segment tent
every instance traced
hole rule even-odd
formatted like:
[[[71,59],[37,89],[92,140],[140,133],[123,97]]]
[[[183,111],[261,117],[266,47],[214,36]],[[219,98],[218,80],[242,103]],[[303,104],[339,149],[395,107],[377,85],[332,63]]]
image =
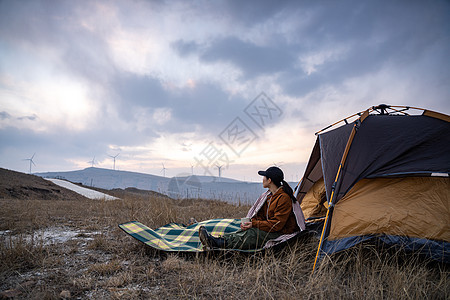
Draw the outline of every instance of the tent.
[[[380,105],[370,108],[327,127],[319,132],[304,174],[298,185],[296,196],[301,205],[307,220],[322,220],[323,227],[317,252],[314,269],[319,258],[351,247],[366,240],[377,239],[390,245],[399,245],[407,249],[420,252],[439,261],[450,262],[450,116],[432,111],[411,107]]]

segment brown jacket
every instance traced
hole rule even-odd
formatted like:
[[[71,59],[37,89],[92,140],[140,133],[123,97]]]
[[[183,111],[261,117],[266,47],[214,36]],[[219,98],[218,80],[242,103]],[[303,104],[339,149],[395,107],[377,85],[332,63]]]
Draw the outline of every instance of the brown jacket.
[[[283,234],[287,234],[295,232],[299,230],[292,208],[292,201],[288,195],[280,188],[273,195],[269,195],[266,201],[258,212],[255,217],[252,218],[252,227],[254,227],[267,232],[279,232]]]

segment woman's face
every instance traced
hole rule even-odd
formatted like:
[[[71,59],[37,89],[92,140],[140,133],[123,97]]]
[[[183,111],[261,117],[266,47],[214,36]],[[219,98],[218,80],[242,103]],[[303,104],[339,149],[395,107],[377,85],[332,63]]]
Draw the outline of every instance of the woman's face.
[[[270,179],[269,179],[265,176],[264,175],[262,180],[263,186],[264,188],[268,188],[269,187]]]

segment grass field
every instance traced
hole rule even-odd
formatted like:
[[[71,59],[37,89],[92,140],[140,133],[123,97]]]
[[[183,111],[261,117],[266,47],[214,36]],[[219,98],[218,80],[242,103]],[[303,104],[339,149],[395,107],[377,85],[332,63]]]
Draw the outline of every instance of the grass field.
[[[62,298],[81,299],[223,299],[450,299],[449,266],[427,261],[420,257],[392,251],[380,251],[369,245],[361,246],[324,260],[315,273],[311,274],[317,243],[316,238],[306,238],[290,244],[280,252],[255,255],[235,255],[217,256],[168,254],[156,251],[138,242],[120,230],[117,225],[126,221],[137,220],[153,228],[172,222],[188,223],[191,216],[200,221],[215,218],[238,218],[246,214],[249,206],[236,206],[216,201],[198,200],[174,200],[149,194],[125,193],[118,195],[124,200],[104,201],[75,199],[69,200],[29,200],[0,199],[0,285],[1,297],[23,299],[58,299]]]

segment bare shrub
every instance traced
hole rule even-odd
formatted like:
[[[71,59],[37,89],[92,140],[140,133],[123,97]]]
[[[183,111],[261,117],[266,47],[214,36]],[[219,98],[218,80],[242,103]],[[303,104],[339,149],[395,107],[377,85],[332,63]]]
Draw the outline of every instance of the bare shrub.
[[[47,249],[43,246],[42,241],[38,241],[34,239],[27,239],[22,235],[18,235],[14,239],[10,238],[0,243],[0,272],[3,274],[8,274],[17,271],[24,271],[36,268],[42,266],[44,258],[49,255]]]
[[[104,263],[97,263],[90,266],[89,265],[88,271],[93,274],[102,276],[107,275],[111,275],[115,273],[120,270],[121,270],[121,265],[119,261],[115,260]]]

